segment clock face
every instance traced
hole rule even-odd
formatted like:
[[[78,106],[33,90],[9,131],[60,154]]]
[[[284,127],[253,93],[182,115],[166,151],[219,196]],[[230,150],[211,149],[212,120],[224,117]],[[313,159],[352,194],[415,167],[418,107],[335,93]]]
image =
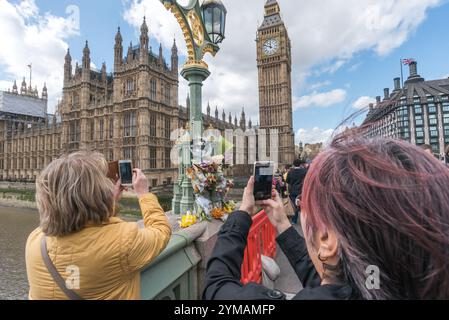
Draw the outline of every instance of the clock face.
[[[267,55],[272,55],[278,52],[279,48],[279,43],[277,39],[270,39],[266,41],[263,46],[263,52]]]

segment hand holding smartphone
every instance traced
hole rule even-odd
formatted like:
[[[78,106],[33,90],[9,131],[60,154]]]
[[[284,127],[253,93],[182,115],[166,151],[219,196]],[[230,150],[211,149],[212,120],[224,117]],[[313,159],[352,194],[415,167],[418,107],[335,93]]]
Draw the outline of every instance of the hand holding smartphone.
[[[133,186],[132,185],[133,173],[132,161],[130,160],[121,160],[118,162],[119,170],[119,174],[122,186],[129,187]]]
[[[254,197],[256,201],[272,199],[272,187],[274,171],[274,163],[270,161],[266,161],[264,162],[256,162],[254,165]]]

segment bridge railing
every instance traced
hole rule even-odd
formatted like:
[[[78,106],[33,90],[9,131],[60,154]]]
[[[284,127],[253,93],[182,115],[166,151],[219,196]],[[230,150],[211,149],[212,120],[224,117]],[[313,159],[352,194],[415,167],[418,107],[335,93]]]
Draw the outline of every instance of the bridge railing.
[[[269,220],[265,212],[262,211],[253,217],[253,224],[249,232],[247,245],[241,271],[242,276],[240,281],[245,284],[252,282],[258,283],[262,283],[262,265],[261,256],[264,255],[274,258],[276,254],[276,241],[275,243],[276,233],[275,229]]]
[[[212,224],[202,223],[174,233],[171,238],[165,250],[147,267],[141,273],[141,299],[146,300],[196,300],[201,298],[201,290],[203,290],[206,265],[212,251],[221,224],[213,223]],[[248,236],[248,242],[242,266],[242,276],[241,281],[245,284],[251,282],[262,283],[262,269],[261,256],[265,255],[274,258],[276,253],[275,230],[264,211],[253,217],[253,224]],[[198,239],[203,233],[207,234],[202,239]],[[207,227],[209,232],[204,232]]]
[[[189,232],[184,231],[180,231],[173,234],[165,250],[147,267],[141,273],[141,300],[196,300],[200,295],[198,284],[198,266],[201,260],[201,256],[196,249],[193,242],[204,232],[207,224],[203,223],[189,228]]]

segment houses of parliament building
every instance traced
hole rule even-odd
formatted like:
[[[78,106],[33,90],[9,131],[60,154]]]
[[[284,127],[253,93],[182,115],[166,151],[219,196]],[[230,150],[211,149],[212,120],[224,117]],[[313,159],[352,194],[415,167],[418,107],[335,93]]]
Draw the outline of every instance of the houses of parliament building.
[[[188,96],[185,107],[180,106],[178,100],[179,73],[178,68],[178,52],[175,41],[171,50],[170,66],[163,55],[161,46],[156,54],[149,45],[149,31],[144,17],[140,30],[139,45],[129,45],[125,53],[121,32],[119,28],[115,36],[113,73],[107,73],[105,63],[99,71],[92,68],[88,42],[84,47],[81,65],[76,64],[72,71],[72,59],[69,49],[65,57],[63,95],[54,115],[47,114],[48,93],[45,85],[41,95],[23,80],[20,91],[15,82],[12,90],[0,93],[0,180],[25,181],[34,181],[42,169],[61,155],[77,151],[99,151],[109,161],[129,159],[149,177],[151,186],[157,186],[173,183],[177,176],[177,168],[172,162],[170,156],[174,143],[171,139],[171,133],[178,128],[183,128],[188,124],[190,103]],[[273,147],[278,149],[280,166],[293,163],[295,149],[292,119],[291,56],[291,43],[276,0],[267,0],[264,7],[265,11],[263,22],[257,31],[257,62],[259,73],[259,94],[260,126],[255,128],[279,133],[279,145]],[[209,104],[203,118],[204,127],[218,129],[223,134],[226,129],[243,129],[252,128],[251,119],[248,123],[243,109],[240,120],[216,109],[213,116]],[[246,176],[252,168],[250,164],[247,170],[239,170]],[[242,150],[248,154],[248,139]],[[267,143],[267,155],[273,152]],[[233,173],[238,175],[239,167]]]
[[[100,70],[94,70],[91,66],[90,50],[87,41],[83,51],[82,64],[78,65],[72,71],[72,59],[69,50],[65,56],[63,96],[54,116],[47,113],[48,88],[44,87],[41,97],[36,89],[28,88],[24,78],[19,92],[16,84],[7,92],[0,92],[0,180],[34,181],[40,171],[52,161],[64,154],[81,150],[101,152],[108,161],[123,159],[132,159],[134,166],[142,169],[150,178],[151,185],[155,186],[173,183],[177,174],[177,167],[170,161],[170,153],[174,143],[170,138],[171,132],[178,128],[183,128],[188,123],[190,100],[187,96],[185,108],[178,104],[178,52],[175,42],[172,47],[169,67],[160,47],[158,53],[154,53],[149,45],[148,28],[145,19],[142,24],[139,44],[129,46],[124,57],[123,40],[119,29],[115,37],[114,56],[114,72],[108,75],[105,63]],[[237,118],[227,117],[225,113],[220,114],[217,108],[212,116],[209,104],[207,113],[203,117],[206,129],[211,126],[222,131],[238,127]],[[245,123],[244,112],[241,119]]]

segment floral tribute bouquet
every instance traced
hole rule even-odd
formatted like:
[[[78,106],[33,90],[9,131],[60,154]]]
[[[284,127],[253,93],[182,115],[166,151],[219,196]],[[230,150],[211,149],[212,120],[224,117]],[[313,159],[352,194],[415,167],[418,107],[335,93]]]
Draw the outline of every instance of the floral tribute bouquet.
[[[195,197],[195,208],[196,214],[200,217],[202,221],[206,220],[211,221],[212,218],[219,219],[223,219],[224,217],[235,209],[235,203],[231,201],[226,202],[225,198],[230,189],[234,187],[233,180],[227,179],[224,175],[222,161],[224,156],[216,156],[207,161],[194,165],[190,168],[188,168],[186,174],[191,179]]]

